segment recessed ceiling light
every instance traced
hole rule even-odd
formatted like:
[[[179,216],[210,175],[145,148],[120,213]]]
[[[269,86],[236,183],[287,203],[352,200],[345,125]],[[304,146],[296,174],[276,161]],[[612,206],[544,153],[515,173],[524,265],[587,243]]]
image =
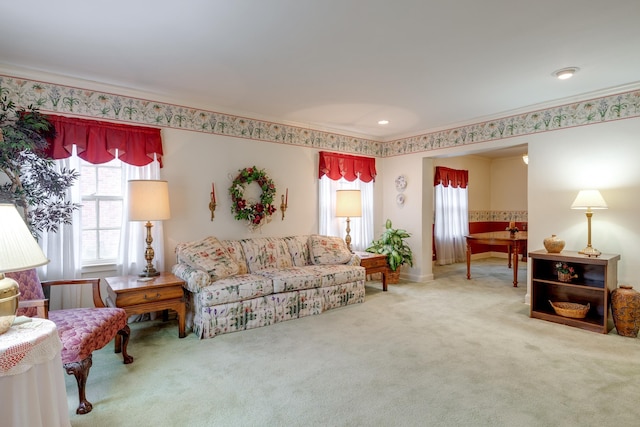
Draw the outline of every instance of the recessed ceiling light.
[[[385,125],[389,124],[389,120],[379,120],[378,123],[380,125]]]
[[[575,73],[579,71],[579,68],[575,67],[568,67],[556,71],[552,74],[559,79],[564,80],[571,78]]]

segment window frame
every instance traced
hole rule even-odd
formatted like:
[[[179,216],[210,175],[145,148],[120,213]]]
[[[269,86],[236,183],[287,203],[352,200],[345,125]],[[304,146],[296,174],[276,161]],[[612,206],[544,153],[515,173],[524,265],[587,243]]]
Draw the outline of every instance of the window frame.
[[[118,261],[122,236],[123,216],[122,211],[125,207],[124,171],[122,162],[116,158],[109,162],[98,164],[93,164],[80,159],[80,169],[81,173],[79,179],[81,204],[80,213],[80,241],[81,253],[80,262],[83,269],[97,266],[110,265],[116,265]],[[100,169],[117,169],[120,173],[120,190],[118,195],[113,195],[99,194],[100,186]],[[105,226],[101,225],[101,220],[102,216],[107,214],[100,207],[100,203],[105,201],[110,202],[117,201],[121,202],[122,209],[119,216],[119,223],[116,225]],[[111,257],[101,257],[106,245],[101,244],[100,235],[102,231],[117,231],[118,235],[115,254]],[[84,222],[82,208],[89,202],[95,204],[95,226],[90,227],[86,227]],[[83,194],[83,186],[88,178],[81,172],[86,168],[91,168],[95,170],[93,186],[96,190],[93,194]],[[84,236],[88,230],[94,233],[95,248],[92,249],[96,257],[89,259],[85,259],[83,254],[87,253]]]

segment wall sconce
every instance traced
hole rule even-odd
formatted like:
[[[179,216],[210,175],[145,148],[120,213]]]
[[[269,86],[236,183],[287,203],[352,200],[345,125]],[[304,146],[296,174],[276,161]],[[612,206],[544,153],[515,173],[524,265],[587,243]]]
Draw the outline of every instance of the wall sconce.
[[[129,221],[147,221],[145,226],[147,229],[145,258],[147,262],[146,268],[139,275],[142,277],[152,277],[161,274],[154,267],[152,262],[155,255],[154,251],[151,245],[153,241],[151,230],[152,226],[151,221],[156,221],[165,220],[170,218],[170,213],[168,187],[167,181],[155,180],[128,180],[129,202]]]
[[[525,164],[528,165],[529,160],[528,155],[528,153],[526,153],[522,155],[522,159]]]
[[[336,190],[336,217],[346,217],[346,232],[345,241],[350,252],[351,250],[350,221],[350,217],[360,217],[362,214],[361,194],[360,190]]]
[[[591,219],[593,214],[591,210],[594,209],[607,209],[608,207],[605,201],[598,190],[580,190],[570,209],[586,209],[586,214],[588,225],[588,240],[587,247],[586,247],[578,253],[584,254],[590,257],[593,256],[597,257],[602,253],[591,246]]]
[[[210,220],[213,221],[215,216],[214,217],[214,212],[216,208],[217,203],[216,202],[215,189],[213,181],[212,184],[212,190],[210,194],[210,196],[209,209],[211,213],[211,217]]]
[[[281,202],[280,209],[282,213],[282,219],[283,221],[285,217],[285,213],[288,207],[288,187],[286,190],[286,197],[285,195],[281,195]]]

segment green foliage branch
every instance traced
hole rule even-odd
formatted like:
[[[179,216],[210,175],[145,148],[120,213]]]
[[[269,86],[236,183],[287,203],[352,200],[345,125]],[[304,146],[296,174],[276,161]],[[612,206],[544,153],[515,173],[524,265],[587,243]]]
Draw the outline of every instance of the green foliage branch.
[[[35,238],[42,232],[48,231],[57,232],[60,224],[70,224],[74,210],[80,206],[65,200],[66,192],[80,176],[76,170],[64,168],[57,172],[54,162],[46,153],[50,138],[55,137],[55,129],[48,119],[35,107],[19,108],[6,95],[0,98],[0,172],[5,176],[0,176],[0,203],[11,203],[21,209],[24,218]]]

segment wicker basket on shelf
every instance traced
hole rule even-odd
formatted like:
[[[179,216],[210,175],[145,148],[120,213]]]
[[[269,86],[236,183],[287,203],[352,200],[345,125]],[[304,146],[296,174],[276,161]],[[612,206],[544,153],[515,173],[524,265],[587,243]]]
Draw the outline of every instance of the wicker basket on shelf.
[[[555,302],[549,301],[556,314],[565,317],[581,319],[585,318],[590,308],[590,304],[588,302],[586,305],[577,303],[565,302]]]

